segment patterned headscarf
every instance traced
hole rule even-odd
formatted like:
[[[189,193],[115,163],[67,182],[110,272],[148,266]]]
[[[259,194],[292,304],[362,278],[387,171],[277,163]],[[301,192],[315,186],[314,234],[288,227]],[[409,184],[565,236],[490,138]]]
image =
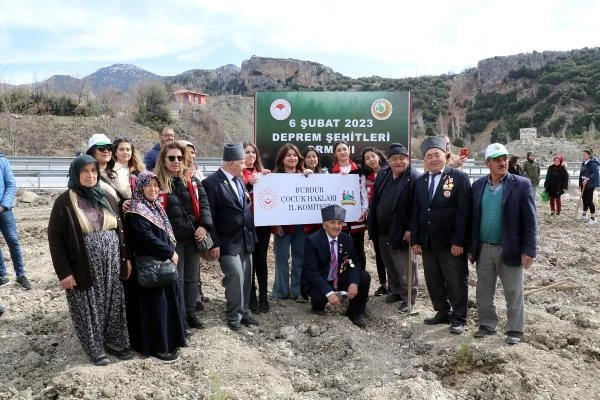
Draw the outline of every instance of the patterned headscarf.
[[[154,179],[158,182],[157,176],[152,171],[143,171],[137,176],[135,189],[133,191],[131,205],[127,213],[135,213],[140,215],[167,233],[173,246],[177,243],[174,234],[173,229],[164,209],[159,203],[157,198],[153,203],[147,199],[144,194],[144,188]]]
[[[99,184],[99,177],[100,171],[98,163],[91,155],[80,155],[71,162],[69,172],[68,188],[72,190],[81,196],[90,200],[95,207],[99,207],[100,206],[105,208],[114,214],[114,211],[110,205],[104,193]],[[95,164],[98,174],[98,178],[94,187],[88,187],[82,186],[80,182],[80,174],[84,167],[89,164]]]

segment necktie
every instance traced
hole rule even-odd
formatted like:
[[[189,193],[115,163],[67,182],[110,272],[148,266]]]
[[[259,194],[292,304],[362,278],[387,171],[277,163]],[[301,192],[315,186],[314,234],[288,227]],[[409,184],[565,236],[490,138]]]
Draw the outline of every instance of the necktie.
[[[330,245],[330,254],[331,258],[330,269],[330,274],[332,278],[333,282],[333,286],[334,290],[337,290],[338,280],[338,263],[336,254],[335,245],[336,240],[331,240]]]
[[[430,204],[432,200],[434,195],[435,190],[435,177],[440,174],[438,171],[438,173],[432,174],[431,173],[429,179],[430,179],[428,191],[429,199]]]
[[[243,206],[244,204],[244,200],[245,192],[243,187],[240,181],[237,177],[233,177],[233,181],[235,182],[238,194],[238,197],[241,205]]]

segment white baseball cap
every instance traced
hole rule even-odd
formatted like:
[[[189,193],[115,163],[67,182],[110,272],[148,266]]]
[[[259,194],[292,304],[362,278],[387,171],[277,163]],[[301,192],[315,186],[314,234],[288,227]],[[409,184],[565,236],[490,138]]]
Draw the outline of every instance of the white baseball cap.
[[[505,146],[503,144],[497,143],[492,143],[486,148],[485,155],[485,159],[494,158],[504,155],[508,155],[509,153]]]
[[[94,146],[111,145],[113,145],[111,141],[106,135],[97,133],[91,136],[88,140],[88,150]]]

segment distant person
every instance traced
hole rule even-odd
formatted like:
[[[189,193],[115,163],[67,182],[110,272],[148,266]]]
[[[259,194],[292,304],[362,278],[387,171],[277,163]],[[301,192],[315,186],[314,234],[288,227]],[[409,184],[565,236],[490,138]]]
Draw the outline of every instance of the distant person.
[[[522,176],[525,174],[524,173],[519,162],[519,157],[514,155],[511,155],[509,160],[508,167],[508,172],[514,175]]]
[[[534,189],[534,191],[538,188],[540,179],[540,168],[539,164],[535,159],[535,155],[533,151],[529,151],[525,160],[522,165],[523,175],[529,179]]]
[[[254,252],[252,254],[253,273],[250,297],[249,308],[253,313],[266,312],[270,310],[268,299],[268,263],[267,258],[271,232],[271,226],[257,226],[255,228],[257,239]],[[261,175],[270,173],[270,171],[263,166],[259,151],[256,145],[248,142],[244,142],[245,162],[245,167],[243,171],[243,182],[250,197],[251,204],[254,199],[253,187],[259,180]],[[257,295],[257,283],[258,281],[258,298]]]
[[[9,162],[5,155],[0,152],[0,230],[9,249],[16,277],[16,283],[27,290],[31,289],[31,284],[25,274],[25,269],[15,218],[12,209],[15,201],[16,187],[15,179]],[[9,281],[3,255],[0,250],[0,286],[8,285]]]
[[[467,156],[460,156],[456,154],[452,153],[451,142],[447,135],[440,135],[444,140],[446,144],[446,150],[445,148],[446,154],[447,164],[449,167],[462,169],[463,166],[466,160]]]
[[[346,211],[343,207],[336,204],[321,209],[322,221],[322,229],[306,237],[304,248],[304,264],[302,272],[302,295],[310,300],[313,312],[320,313],[324,311],[327,304],[334,307],[340,306],[342,297],[347,293],[349,300],[348,308],[345,313],[352,323],[361,328],[365,328],[367,324],[364,316],[369,290],[371,277],[367,272],[360,268],[352,237],[342,232]]]
[[[408,148],[398,143],[394,143],[389,146],[387,153],[388,166],[378,173],[373,190],[373,196],[370,207],[368,223],[369,227],[369,235],[378,245],[378,250],[381,254],[382,263],[387,271],[388,281],[388,292],[385,302],[390,303],[400,301],[398,311],[405,313],[410,311],[416,300],[418,283],[417,265],[413,263],[409,254],[410,242],[410,229],[409,225],[411,217],[415,182],[420,174],[411,168]],[[411,295],[409,304],[408,293],[409,280],[408,276],[409,268],[412,269]]]
[[[549,196],[550,210],[550,216],[556,215],[560,215],[561,211],[561,196],[568,190],[569,180],[569,175],[567,170],[563,164],[564,159],[562,155],[556,154],[553,158],[553,164],[548,167],[544,184],[544,187]]]
[[[495,303],[495,295],[498,276],[502,284],[506,304],[507,326],[506,344],[513,345],[520,343],[524,329],[523,268],[527,269],[531,266],[536,255],[536,219],[535,196],[530,182],[523,177],[507,173],[507,159],[508,151],[501,143],[493,143],[488,146],[485,152],[485,162],[490,171],[489,175],[477,179],[472,186],[473,217],[469,255],[476,266],[477,278],[476,299],[479,323],[479,329],[474,333],[474,337],[481,338],[496,333],[498,318]]]
[[[250,205],[250,201],[242,182],[245,165],[245,155],[243,143],[225,144],[220,169],[210,175],[201,182],[208,196],[214,225],[214,247],[210,249],[209,254],[213,260],[218,260],[224,276],[222,283],[225,289],[226,307],[226,316],[229,328],[233,331],[239,331],[243,326],[259,325],[259,322],[250,315],[249,304],[252,276],[252,254],[255,250],[256,236]]]
[[[450,324],[450,334],[463,334],[467,316],[468,284],[468,269],[466,249],[468,243],[471,214],[471,187],[468,175],[464,171],[446,166],[446,144],[442,137],[429,137],[419,146],[430,171],[418,177],[415,183],[410,239],[413,253],[422,256],[425,281],[436,314],[423,320],[426,325]]]
[[[57,198],[52,209],[48,226],[48,241],[53,265],[61,286],[65,292],[74,329],[84,351],[95,365],[104,366],[110,363],[106,353],[112,354],[121,360],[131,359],[134,355],[129,349],[129,338],[126,317],[126,309],[124,291],[121,279],[128,279],[132,269],[129,253],[123,234],[123,227],[116,200],[99,187],[99,163],[90,155],[82,155],[73,160],[69,169],[68,190]]]
[[[593,194],[596,187],[600,186],[599,163],[592,155],[593,153],[592,149],[585,149],[582,156],[583,160],[580,168],[579,187],[581,194],[583,211],[580,218],[586,220],[588,208],[590,212],[590,218],[588,222],[589,225],[593,225],[596,223],[595,216],[595,206],[593,200]]]
[[[144,163],[149,171],[153,171],[155,167],[158,154],[164,144],[170,141],[173,141],[175,136],[175,132],[173,128],[169,126],[165,126],[161,131],[159,135],[159,142],[155,143],[154,144],[151,149],[147,151],[144,157]]]

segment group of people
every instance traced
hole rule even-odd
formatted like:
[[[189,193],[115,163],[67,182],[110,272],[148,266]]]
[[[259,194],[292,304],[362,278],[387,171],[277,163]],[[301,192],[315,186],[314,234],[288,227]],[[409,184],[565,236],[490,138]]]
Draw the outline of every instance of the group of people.
[[[204,328],[205,322],[195,313],[202,302],[200,275],[201,257],[218,261],[223,273],[227,324],[232,331],[260,323],[252,315],[269,311],[267,256],[271,234],[274,238],[275,278],[270,298],[310,302],[313,312],[322,313],[327,304],[336,308],[347,295],[349,300],[346,315],[355,326],[366,327],[365,311],[371,279],[366,270],[365,231],[373,242],[380,286],[374,294],[387,295],[386,302],[400,302],[399,312],[410,312],[417,295],[416,255],[422,255],[427,288],[437,315],[424,320],[426,324],[449,323],[451,333],[462,333],[466,322],[467,300],[467,256],[478,265],[477,299],[480,318],[479,336],[494,333],[498,323],[493,300],[497,275],[502,280],[507,300],[509,325],[507,342],[517,344],[523,331],[522,267],[529,267],[535,255],[535,208],[532,186],[525,178],[507,173],[508,153],[502,144],[492,144],[485,153],[490,175],[471,186],[467,174],[446,164],[463,162],[448,158],[448,142],[444,137],[428,137],[421,146],[427,172],[421,175],[411,167],[409,150],[397,142],[389,147],[386,155],[371,146],[362,151],[359,165],[350,159],[349,144],[340,140],[333,145],[333,168],[322,167],[322,156],[312,145],[302,151],[292,143],[285,144],[277,153],[273,173],[330,174],[359,174],[361,214],[357,221],[345,223],[345,209],[337,204],[322,209],[322,224],[255,227],[252,207],[253,187],[269,170],[263,167],[257,146],[251,143],[224,144],[220,168],[206,178],[194,165],[195,147],[188,141],[175,141],[172,127],[160,132],[160,142],[147,153],[143,162],[129,139],[120,136],[111,142],[104,134],[95,134],[88,140],[88,151],[71,162],[67,191],[55,200],[47,233],[54,267],[66,296],[75,331],[85,351],[95,365],[109,364],[108,353],[125,360],[133,357],[132,349],[167,362],[175,361],[192,328]],[[158,288],[141,287],[137,279],[140,256],[172,261],[177,267],[177,281]],[[213,244],[206,250],[199,245],[209,238]]]

